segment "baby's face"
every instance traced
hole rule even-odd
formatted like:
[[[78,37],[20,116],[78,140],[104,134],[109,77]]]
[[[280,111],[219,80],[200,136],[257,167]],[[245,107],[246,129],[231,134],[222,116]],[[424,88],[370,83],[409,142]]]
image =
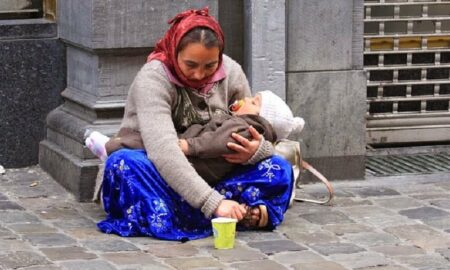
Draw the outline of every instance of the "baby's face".
[[[253,97],[248,97],[244,98],[242,104],[238,105],[233,112],[238,115],[249,114],[259,115],[260,110],[261,106],[261,96],[257,94]]]

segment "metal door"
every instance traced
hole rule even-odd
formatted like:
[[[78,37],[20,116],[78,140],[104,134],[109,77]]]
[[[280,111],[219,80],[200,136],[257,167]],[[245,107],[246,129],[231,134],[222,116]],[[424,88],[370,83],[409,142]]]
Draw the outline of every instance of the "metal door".
[[[373,145],[446,143],[450,142],[450,112],[449,108],[450,94],[450,0],[437,0],[433,1],[415,0],[365,0],[364,7],[365,11],[364,24],[364,64],[367,75],[367,144]]]

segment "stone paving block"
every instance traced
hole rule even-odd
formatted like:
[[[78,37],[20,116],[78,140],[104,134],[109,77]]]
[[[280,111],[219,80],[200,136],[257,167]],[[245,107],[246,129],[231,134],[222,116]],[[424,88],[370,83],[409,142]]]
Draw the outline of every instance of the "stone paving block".
[[[349,241],[358,245],[367,246],[376,246],[383,245],[396,244],[400,242],[400,240],[392,235],[387,233],[381,232],[365,232],[367,233],[350,234],[343,237],[345,239]]]
[[[374,199],[373,201],[377,204],[384,207],[391,209],[400,209],[413,208],[422,206],[424,205],[419,202],[409,197],[398,197],[394,198],[386,198]]]
[[[344,212],[348,217],[354,220],[364,224],[378,227],[382,227],[395,226],[401,224],[415,224],[416,222],[398,214],[381,207],[375,206],[357,206],[353,207],[340,208],[340,211]]]
[[[135,251],[140,249],[136,247],[136,246],[128,242],[122,240],[116,239],[112,239],[114,240],[87,240],[82,242],[83,246],[95,251],[107,252],[126,251]]]
[[[271,256],[270,255],[270,259],[274,260],[282,264],[293,265],[293,264],[316,263],[326,262],[326,260],[321,256],[311,251],[307,250],[303,251],[293,252],[284,252],[275,254]]]
[[[426,220],[429,219],[446,217],[450,217],[450,213],[447,212],[433,207],[419,207],[421,208],[416,208],[412,209],[404,210],[399,211],[399,214],[406,216],[409,218],[414,219]]]
[[[424,250],[416,246],[396,245],[385,245],[387,246],[382,246],[372,247],[371,250],[381,253],[388,257],[405,256],[421,254],[424,254],[425,252]]]
[[[46,219],[60,219],[64,220],[71,219],[77,219],[82,218],[82,217],[77,210],[72,207],[67,206],[65,207],[53,207],[42,209],[36,210],[36,212],[41,218]]]
[[[400,185],[397,190],[401,191],[401,193],[409,195],[420,194],[424,194],[441,193],[445,190],[435,184],[422,184],[420,185]]]
[[[288,269],[286,267],[273,261],[267,260],[258,260],[260,261],[256,261],[239,263],[232,264],[231,266],[233,269],[244,270],[266,270],[281,269],[279,270]]]
[[[106,261],[111,262],[117,265],[159,265],[159,264],[151,255],[138,251],[140,252],[130,252],[122,253],[124,252],[105,253],[101,255]]]
[[[356,223],[348,217],[348,216],[343,213],[338,211],[335,211],[331,212],[331,211],[327,213],[313,213],[300,215],[300,218],[301,217],[307,220],[312,223],[323,225],[328,224],[333,224],[352,223]]]
[[[437,248],[441,248],[446,247],[450,244],[450,238],[448,235],[439,232],[427,226],[418,224],[416,225],[406,225],[386,228],[383,230],[398,237],[412,242],[415,245],[423,249],[432,251]]]
[[[189,243],[185,243],[181,244],[172,242],[172,244],[158,244],[150,245],[146,246],[146,251],[151,254],[157,257],[165,258],[184,257],[188,257],[196,255],[199,252],[197,248]]]
[[[22,270],[62,270],[64,269],[59,266],[53,265],[47,265],[43,266],[33,266],[19,269]]]
[[[16,251],[18,252],[13,252],[6,254],[0,254],[0,266],[6,269],[14,269],[31,266],[38,265],[46,265],[51,264],[46,258],[34,252],[26,251]]]
[[[304,244],[321,243],[338,242],[339,238],[337,237],[332,233],[324,231],[310,232],[305,232],[303,233],[289,231],[285,233],[288,238],[296,242],[302,243]]]
[[[63,262],[59,263],[67,270],[116,270],[118,269],[106,261],[100,260],[89,260],[87,261],[77,260],[75,261],[71,261]]]
[[[450,200],[448,199],[446,200],[436,200],[430,201],[430,204],[434,206],[440,207],[441,208],[450,209]]]
[[[16,203],[11,201],[10,201],[0,201],[0,210],[23,210],[25,209]]]
[[[339,236],[347,234],[357,233],[364,232],[369,232],[373,230],[373,228],[362,224],[331,224],[323,226],[323,229],[333,232],[334,234]]]
[[[41,248],[40,251],[46,255],[50,260],[55,261],[76,260],[74,259],[84,260],[88,260],[97,258],[97,255],[87,252],[87,250],[81,247],[59,247],[57,248]]]
[[[309,245],[312,249],[322,254],[327,256],[333,254],[350,254],[365,251],[365,249],[354,244],[350,243],[328,243],[324,244],[317,244]]]
[[[333,204],[336,207],[357,206],[355,205],[372,205],[374,204],[370,201],[365,199],[353,198],[335,198]]]
[[[332,261],[343,265],[352,269],[364,268],[365,267],[386,266],[391,264],[389,260],[377,253],[371,252],[359,252],[361,253],[345,254],[336,254],[330,255],[328,259]]]
[[[261,231],[238,231],[236,234],[236,240],[247,241],[255,241],[274,240],[280,240],[285,238],[278,232]],[[285,222],[283,221],[282,225]]]
[[[449,229],[450,229],[450,217],[447,217],[443,218],[436,218],[423,220],[424,223],[434,228],[440,229],[445,231]]]
[[[411,195],[409,196],[418,200],[428,200],[443,199],[447,199],[449,195],[448,193],[435,193],[431,194],[423,194]]]
[[[0,227],[0,238],[3,239],[14,239],[18,237],[11,231],[1,226]]]
[[[32,250],[32,249],[31,245],[17,238],[18,239],[14,238],[10,239],[2,239],[0,242],[0,252],[5,253],[3,252],[18,251],[23,251]]]
[[[106,234],[97,229],[96,225],[95,227],[79,228],[74,228],[66,229],[64,230],[66,234],[74,238],[82,240],[94,239],[104,240],[108,240],[116,238],[120,239],[121,237],[114,234]],[[132,240],[134,238],[128,238],[128,240]],[[146,238],[140,237],[144,239]]]
[[[450,247],[449,247],[445,249],[439,249],[436,251],[440,254],[445,258],[450,261]]]
[[[7,196],[2,193],[0,193],[0,200],[9,200]]]
[[[180,270],[189,269],[199,269],[197,268],[206,269],[217,269],[215,268],[224,269],[225,267],[225,265],[224,265],[217,260],[209,257],[196,257],[192,258],[170,258],[165,260],[164,262],[173,267]]]
[[[378,266],[372,267],[372,266],[360,268],[357,268],[357,270],[406,270],[408,269],[401,266],[395,265],[388,265],[386,266]]]
[[[76,245],[76,241],[72,238],[60,233],[37,233],[33,234],[28,234],[24,236],[25,239],[29,241],[32,245],[39,246],[72,246]]]
[[[23,211],[0,211],[0,220],[4,223],[8,224],[27,223],[40,223],[40,220],[35,216],[30,214]]]
[[[291,266],[296,270],[325,270],[323,269],[330,270],[344,270],[348,269],[338,263],[327,261],[322,262],[306,263],[301,263],[293,265]]]
[[[353,188],[349,191],[363,198],[371,197],[390,196],[395,196],[400,195],[400,193],[393,189],[379,186],[375,187],[367,187]]]
[[[396,257],[396,260],[399,261],[404,264],[407,265],[423,270],[436,269],[444,270],[449,269],[449,261],[441,256],[440,255],[432,254],[423,254],[425,255],[416,256],[412,256]]]
[[[293,241],[289,240],[272,240],[268,241],[250,242],[247,244],[251,247],[258,249],[262,252],[266,254],[272,254],[280,252],[289,251],[297,251],[306,250],[307,248],[298,244]]]
[[[212,256],[218,259],[219,261],[224,262],[230,262],[247,261],[262,260],[267,258],[267,256],[259,251],[247,248],[248,247],[239,246],[232,249],[224,250],[219,250],[215,249],[210,252]]]
[[[10,228],[14,231],[19,234],[41,233],[45,233],[56,232],[56,229],[41,223],[39,224],[15,224]]]
[[[46,187],[38,186],[34,187],[26,186],[14,186],[9,189],[19,198],[34,198],[49,197],[51,193],[49,191]]]
[[[84,217],[81,217],[77,219],[59,220],[52,220],[53,225],[64,230],[82,228],[97,228],[95,222],[89,219]]]

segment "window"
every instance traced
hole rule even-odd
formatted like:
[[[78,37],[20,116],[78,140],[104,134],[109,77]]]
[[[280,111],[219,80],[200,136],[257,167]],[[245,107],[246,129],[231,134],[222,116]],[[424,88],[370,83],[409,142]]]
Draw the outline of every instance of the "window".
[[[55,20],[56,16],[56,0],[0,0],[0,20],[11,19],[19,19],[44,18],[52,20]]]

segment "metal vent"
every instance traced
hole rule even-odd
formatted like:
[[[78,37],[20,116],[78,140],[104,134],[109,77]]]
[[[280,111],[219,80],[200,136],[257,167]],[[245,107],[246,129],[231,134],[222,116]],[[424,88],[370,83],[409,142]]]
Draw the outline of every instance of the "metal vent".
[[[366,157],[366,175],[377,176],[383,176],[405,174],[423,174],[450,171],[450,153],[440,153],[436,154],[432,154],[397,155],[381,156],[370,156]]]

